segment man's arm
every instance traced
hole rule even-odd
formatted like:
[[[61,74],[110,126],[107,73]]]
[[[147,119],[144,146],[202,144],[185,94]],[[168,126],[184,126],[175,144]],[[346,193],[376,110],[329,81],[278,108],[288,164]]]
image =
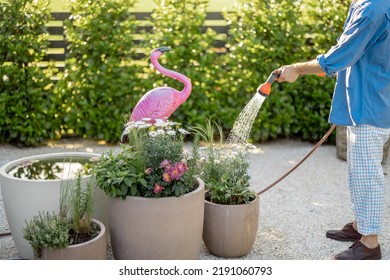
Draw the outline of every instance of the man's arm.
[[[283,66],[277,70],[281,72],[280,78],[279,76],[278,81],[279,82],[293,82],[297,79],[299,75],[310,74],[324,74],[324,71],[316,59],[307,62],[303,62],[290,65]]]

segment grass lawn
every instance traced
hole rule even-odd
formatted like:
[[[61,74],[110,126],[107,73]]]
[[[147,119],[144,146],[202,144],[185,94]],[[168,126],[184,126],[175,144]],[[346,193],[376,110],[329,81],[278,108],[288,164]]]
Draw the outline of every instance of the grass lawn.
[[[230,8],[231,8],[234,2],[234,0],[210,0],[209,9],[209,11],[220,11],[225,8],[229,9]],[[151,11],[154,5],[154,4],[153,0],[138,0],[138,1],[134,9],[134,11]],[[53,11],[67,11],[66,2],[66,0],[51,0],[51,2],[50,6]]]

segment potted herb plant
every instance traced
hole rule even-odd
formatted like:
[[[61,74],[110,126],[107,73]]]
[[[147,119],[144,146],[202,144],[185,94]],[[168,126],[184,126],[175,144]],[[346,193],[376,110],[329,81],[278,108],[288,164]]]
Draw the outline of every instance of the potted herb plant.
[[[94,179],[90,172],[91,161],[100,154],[81,152],[66,152],[52,153],[36,155],[20,158],[7,163],[0,168],[0,183],[6,217],[8,222],[15,245],[21,258],[28,259],[33,259],[33,251],[29,243],[23,237],[22,229],[25,225],[25,221],[31,219],[40,212],[58,213],[60,210],[60,198],[63,186],[69,184],[74,184],[77,175],[79,171],[83,172],[81,181],[84,186],[89,182],[93,184]],[[94,206],[93,217],[104,223],[107,228],[108,224],[108,199],[103,191],[95,186],[94,197],[95,201]]]
[[[240,257],[249,253],[253,246],[257,236],[259,216],[259,199],[257,193],[250,189],[250,177],[248,173],[249,164],[248,157],[248,151],[249,145],[245,146],[232,144],[226,145],[223,142],[223,136],[222,129],[216,124],[212,125],[209,120],[205,128],[197,126],[192,129],[206,142],[206,146],[201,148],[199,162],[200,175],[204,181],[206,190],[205,199],[205,211],[203,235],[203,240],[205,245],[209,252],[217,256],[228,258],[233,257]],[[219,141],[215,140],[215,131],[219,132]]]
[[[80,172],[74,184],[68,184],[61,189],[60,213],[41,212],[33,217],[22,230],[24,238],[29,242],[33,249],[35,259],[56,260],[93,260],[106,259],[107,253],[107,245],[106,230],[104,224],[98,220],[92,218],[94,201],[93,188],[92,184],[88,184],[85,188],[81,182],[81,178]]]
[[[184,139],[188,132],[181,128],[180,124],[166,120],[159,120],[143,119],[142,121],[130,122],[126,125],[125,134],[129,142],[122,145],[122,149],[118,152],[111,151],[102,155],[92,168],[96,179],[96,183],[109,197],[109,229],[114,259],[194,259],[198,257],[202,241],[202,236],[204,213],[204,182],[196,176],[196,146],[191,153],[185,150]]]

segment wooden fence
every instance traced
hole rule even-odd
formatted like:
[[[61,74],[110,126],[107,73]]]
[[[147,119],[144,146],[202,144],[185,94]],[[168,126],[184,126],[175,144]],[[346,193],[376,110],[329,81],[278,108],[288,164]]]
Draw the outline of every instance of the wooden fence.
[[[64,32],[64,26],[63,22],[70,17],[71,13],[67,12],[54,12],[52,14],[53,20],[48,24],[49,38],[49,49],[43,62],[54,61],[56,66],[61,70],[63,70],[65,65],[65,59],[67,48],[67,44]],[[209,27],[217,33],[213,47],[219,52],[224,53],[226,52],[225,44],[228,32],[228,27],[225,22],[223,15],[219,12],[208,12],[206,16],[206,21],[202,31],[205,31]],[[141,31],[149,32],[153,29],[149,21],[151,14],[150,12],[133,12],[132,14],[139,23],[136,33],[136,45],[142,41]],[[141,59],[146,55],[140,50],[136,50],[137,59]]]

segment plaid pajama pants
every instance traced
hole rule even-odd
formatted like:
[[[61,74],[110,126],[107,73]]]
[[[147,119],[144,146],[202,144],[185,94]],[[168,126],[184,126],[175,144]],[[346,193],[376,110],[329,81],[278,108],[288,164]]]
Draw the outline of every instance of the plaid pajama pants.
[[[358,126],[351,126],[347,128],[347,149],[348,177],[349,187],[351,196],[352,206],[358,226],[358,231],[364,235],[376,235],[381,233],[381,222],[384,204],[385,182],[382,166],[381,164],[383,156],[383,146],[389,138],[390,133],[390,129],[385,129],[367,125],[360,125]]]

